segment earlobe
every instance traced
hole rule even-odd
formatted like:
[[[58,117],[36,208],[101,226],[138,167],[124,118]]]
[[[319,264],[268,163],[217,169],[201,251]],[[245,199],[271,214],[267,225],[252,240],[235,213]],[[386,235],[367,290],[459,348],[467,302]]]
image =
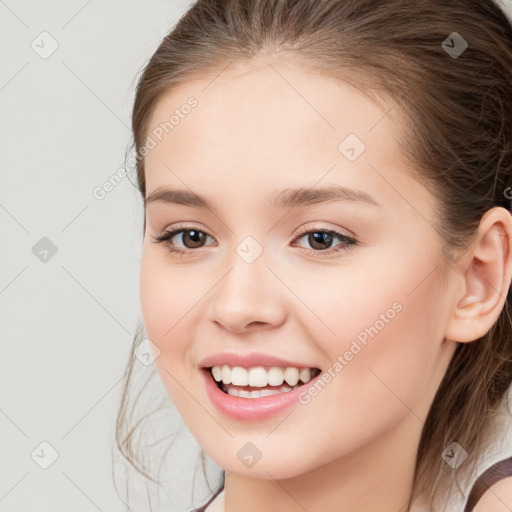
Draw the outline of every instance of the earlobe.
[[[512,217],[508,211],[500,206],[486,212],[480,223],[477,236],[465,256],[459,262],[460,276],[463,293],[457,296],[455,305],[444,336],[452,341],[463,342],[469,342],[479,339],[489,331],[497,320],[503,308],[511,282],[512,266],[512,255],[510,251],[512,236]]]

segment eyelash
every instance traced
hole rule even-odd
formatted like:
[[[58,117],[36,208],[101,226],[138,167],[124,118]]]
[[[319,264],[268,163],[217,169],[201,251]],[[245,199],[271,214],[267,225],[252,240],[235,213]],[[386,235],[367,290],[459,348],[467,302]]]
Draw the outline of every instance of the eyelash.
[[[308,254],[318,255],[318,254],[330,256],[337,253],[351,249],[358,243],[356,239],[343,234],[336,231],[318,228],[302,228],[294,241],[308,234],[315,233],[326,233],[336,238],[343,243],[333,249],[321,250],[308,249],[303,247],[301,248]],[[197,250],[193,249],[178,249],[169,242],[177,234],[189,231],[197,231],[206,234],[205,232],[194,227],[190,226],[178,226],[173,229],[169,229],[156,236],[152,235],[154,243],[161,243],[167,248],[170,253],[178,253],[181,257],[185,255],[189,255]]]

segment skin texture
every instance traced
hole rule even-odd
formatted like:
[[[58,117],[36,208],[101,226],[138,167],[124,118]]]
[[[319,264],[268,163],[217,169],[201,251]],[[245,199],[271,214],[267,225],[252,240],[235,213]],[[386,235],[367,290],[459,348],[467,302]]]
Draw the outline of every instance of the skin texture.
[[[512,509],[512,477],[508,477],[498,482],[487,491],[478,502],[474,509],[474,512],[510,512]]]
[[[489,330],[500,314],[511,278],[510,238],[512,231],[510,214],[501,207],[486,213],[472,248],[448,268],[440,238],[433,228],[435,200],[425,186],[412,176],[397,142],[398,129],[389,115],[345,83],[307,72],[292,63],[256,59],[248,65],[227,68],[184,83],[161,99],[151,116],[150,129],[163,122],[192,95],[199,103],[146,157],[146,196],[163,187],[191,190],[210,199],[218,211],[157,202],[148,204],[140,274],[140,298],[147,335],[159,350],[156,364],[166,390],[192,434],[215,463],[226,470],[226,512],[303,511],[404,511],[411,492],[416,452],[424,420],[458,342],[471,342]],[[327,370],[364,329],[373,325],[397,302],[402,308],[307,405],[296,404],[270,419],[252,422],[237,421],[222,415],[209,401],[198,367],[201,358],[220,352],[261,352]],[[279,188],[296,187],[317,188],[337,184],[371,194],[380,207],[347,200],[279,210],[271,209],[269,199]],[[151,239],[177,224],[209,235],[197,249],[185,232],[174,236],[173,246],[190,251],[181,257]],[[316,231],[334,230],[356,239],[357,244],[330,255],[321,255],[345,244],[335,238],[318,246],[299,231],[303,227]],[[351,132],[366,144],[366,150],[352,163],[337,148]],[[236,247],[251,235],[264,252],[250,265],[236,253]],[[249,469],[236,454],[249,441],[262,453],[262,458]]]

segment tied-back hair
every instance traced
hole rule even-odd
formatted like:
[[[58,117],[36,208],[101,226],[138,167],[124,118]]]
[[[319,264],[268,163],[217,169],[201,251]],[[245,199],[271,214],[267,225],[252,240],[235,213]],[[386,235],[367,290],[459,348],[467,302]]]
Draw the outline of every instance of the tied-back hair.
[[[166,36],[143,70],[138,82],[132,117],[133,147],[136,153],[137,186],[143,198],[146,192],[144,160],[140,153],[150,132],[149,120],[159,99],[179,85],[198,77],[212,77],[251,62],[256,55],[291,62],[311,72],[351,84],[380,106],[391,100],[390,119],[395,121],[400,145],[412,173],[432,192],[438,203],[435,226],[447,267],[455,264],[474,239],[480,220],[486,211],[496,206],[510,210],[512,167],[512,28],[503,11],[490,0],[197,0]],[[475,465],[498,432],[495,422],[512,381],[512,329],[509,292],[500,316],[489,332],[474,342],[459,343],[433,401],[422,430],[417,456],[412,499],[425,491],[431,506],[435,497],[465,483],[466,470]],[[144,465],[144,450],[138,447],[136,405],[143,401],[140,391],[132,402],[132,382],[135,352],[145,335],[139,328],[130,354],[116,428],[117,449],[133,467],[152,481],[156,481]],[[455,470],[442,459],[443,450],[455,441],[468,453],[468,458]],[[448,53],[445,41],[453,42],[455,37],[467,42],[467,48],[458,56]]]

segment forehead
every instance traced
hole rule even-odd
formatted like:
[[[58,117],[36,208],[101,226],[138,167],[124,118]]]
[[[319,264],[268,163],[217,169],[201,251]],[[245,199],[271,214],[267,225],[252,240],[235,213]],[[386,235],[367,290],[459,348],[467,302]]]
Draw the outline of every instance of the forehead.
[[[171,184],[180,188],[200,188],[207,196],[209,190],[219,191],[219,182],[227,197],[242,194],[248,199],[257,192],[267,195],[267,191],[294,186],[311,186],[324,180],[358,188],[396,201],[398,190],[416,187],[419,194],[425,194],[421,184],[406,172],[407,164],[399,147],[397,138],[400,128],[388,113],[393,107],[391,100],[381,109],[359,90],[343,81],[312,73],[290,63],[260,62],[257,66],[233,69],[223,68],[181,84],[162,97],[157,103],[149,121],[149,136],[160,128],[161,138],[145,158],[147,194],[161,187]],[[183,108],[191,98],[196,102],[194,108]],[[391,179],[394,186],[386,185],[384,175]]]
[[[180,84],[162,97],[156,104],[149,121],[149,129],[168,124],[174,113],[186,108],[186,101],[192,96],[198,104],[189,113],[175,118],[164,134],[164,139],[173,139],[181,153],[191,147],[183,144],[191,132],[202,143],[201,150],[205,151],[223,140],[223,156],[228,156],[239,147],[246,154],[251,151],[260,154],[265,151],[280,148],[281,152],[291,149],[303,153],[315,143],[315,150],[319,149],[320,136],[326,147],[337,149],[339,142],[350,133],[355,133],[365,142],[371,143],[374,149],[394,141],[394,128],[387,113],[373,103],[359,90],[345,82],[308,71],[301,67],[285,62],[267,62],[259,60],[254,64],[228,66]],[[386,111],[394,102],[389,99],[385,105]],[[383,130],[373,131],[380,124],[384,125]]]

